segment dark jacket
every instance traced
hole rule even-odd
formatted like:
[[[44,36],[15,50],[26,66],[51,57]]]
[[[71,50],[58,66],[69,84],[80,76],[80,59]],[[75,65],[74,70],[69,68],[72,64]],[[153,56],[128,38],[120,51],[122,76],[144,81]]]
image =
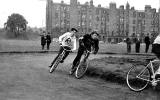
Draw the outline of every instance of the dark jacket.
[[[46,36],[47,43],[51,43],[51,36],[49,35]]]
[[[46,40],[44,35],[42,35],[41,38],[41,45],[45,45],[46,44]]]
[[[127,38],[126,41],[127,44],[131,44],[131,39],[129,38]]]
[[[79,39],[79,40],[80,45],[78,46],[84,46],[87,50],[91,51],[91,49],[93,49],[95,54],[98,52],[99,48],[99,40],[97,39],[92,39],[90,34],[85,34],[82,39]]]
[[[150,44],[150,40],[149,36],[147,36],[144,38],[144,42],[147,44]]]

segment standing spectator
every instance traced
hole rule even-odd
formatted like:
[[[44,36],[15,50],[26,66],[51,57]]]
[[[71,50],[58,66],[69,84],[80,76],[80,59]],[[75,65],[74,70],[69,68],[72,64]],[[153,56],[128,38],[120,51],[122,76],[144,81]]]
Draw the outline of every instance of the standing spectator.
[[[144,39],[145,45],[146,43],[145,53],[147,53],[149,48],[150,43],[150,39],[149,34],[147,34]]]
[[[155,38],[153,34],[151,34],[150,41],[150,43],[152,47],[150,48],[153,48],[153,45]],[[154,53],[152,51],[151,49],[151,53]]]
[[[51,35],[49,31],[48,34],[46,36],[47,48],[48,51],[50,48],[51,39]]]
[[[127,37],[126,39],[127,49],[127,53],[130,53],[131,51],[131,41],[130,37]]]
[[[44,50],[44,47],[46,43],[45,31],[43,31],[43,33],[41,35],[41,42],[42,50]]]
[[[140,45],[141,41],[140,36],[138,33],[135,39],[135,49],[136,53],[139,53],[140,51]]]

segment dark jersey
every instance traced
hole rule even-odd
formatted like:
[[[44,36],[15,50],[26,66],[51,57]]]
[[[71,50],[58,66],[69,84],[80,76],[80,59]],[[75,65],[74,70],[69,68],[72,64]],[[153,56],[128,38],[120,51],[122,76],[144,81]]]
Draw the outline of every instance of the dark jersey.
[[[81,38],[83,39],[79,39],[79,41],[80,45],[78,46],[83,46],[88,50],[91,51],[93,49],[95,53],[97,53],[99,49],[99,40],[97,39],[92,39],[90,34],[86,34]],[[84,45],[82,45],[82,44],[83,44]]]

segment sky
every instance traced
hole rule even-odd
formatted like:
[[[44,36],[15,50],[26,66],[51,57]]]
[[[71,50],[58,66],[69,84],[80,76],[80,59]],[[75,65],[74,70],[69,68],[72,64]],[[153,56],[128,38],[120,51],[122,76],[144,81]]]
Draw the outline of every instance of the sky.
[[[45,27],[46,9],[46,0],[0,0],[0,26],[2,29],[4,24],[7,20],[8,16],[9,16],[13,13],[17,13],[23,15],[24,17],[28,22],[28,26],[35,27]],[[98,6],[96,5],[101,4],[102,7],[109,7],[109,3],[111,2],[115,2],[117,4],[117,8],[121,5],[126,5],[127,1],[129,3],[131,7],[134,6],[136,10],[144,10],[145,5],[151,5],[152,8],[156,8],[158,11],[160,4],[159,0],[93,0],[95,6]],[[79,4],[83,4],[88,1],[88,2],[91,0],[77,0],[81,3]],[[53,0],[53,2],[59,3],[62,1],[60,0]],[[70,0],[62,0],[66,3],[69,4],[70,2]]]

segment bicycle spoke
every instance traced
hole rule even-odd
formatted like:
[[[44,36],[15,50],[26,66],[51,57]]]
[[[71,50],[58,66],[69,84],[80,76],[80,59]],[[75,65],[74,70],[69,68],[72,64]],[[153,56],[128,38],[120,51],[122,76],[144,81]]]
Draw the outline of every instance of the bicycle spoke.
[[[150,78],[150,73],[147,67],[146,69],[145,66],[133,66],[129,71],[127,74],[127,79],[126,77],[127,84],[130,89],[134,91],[140,91],[146,88],[149,82]]]

